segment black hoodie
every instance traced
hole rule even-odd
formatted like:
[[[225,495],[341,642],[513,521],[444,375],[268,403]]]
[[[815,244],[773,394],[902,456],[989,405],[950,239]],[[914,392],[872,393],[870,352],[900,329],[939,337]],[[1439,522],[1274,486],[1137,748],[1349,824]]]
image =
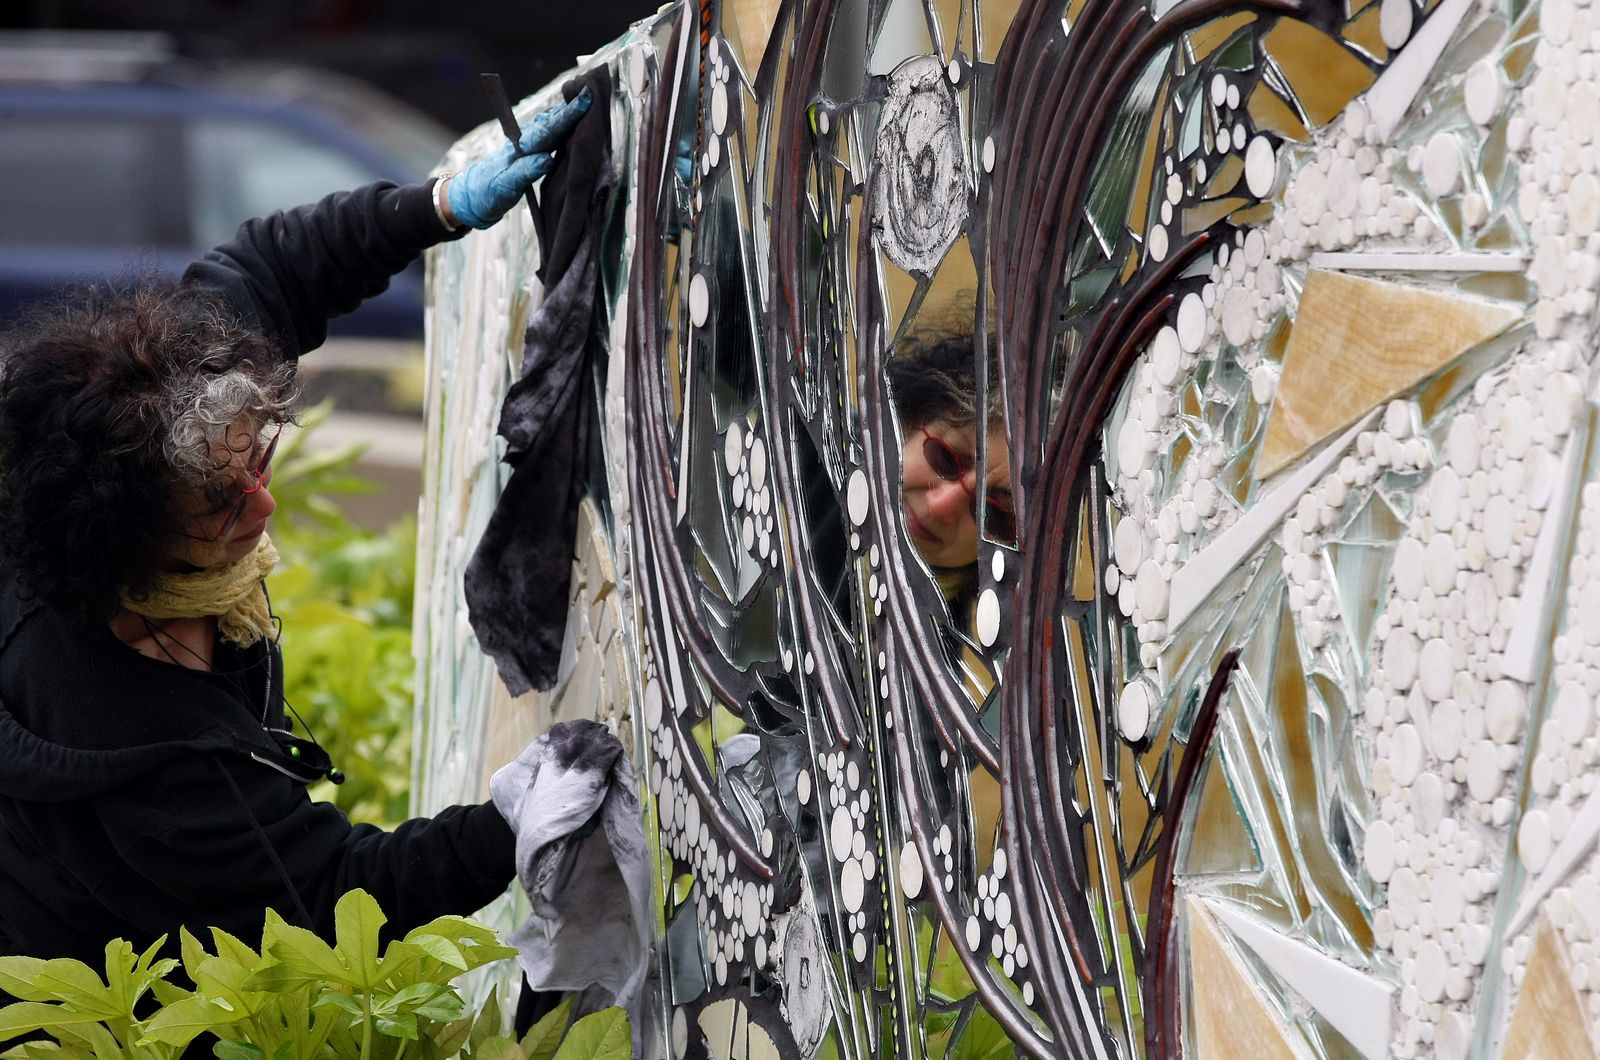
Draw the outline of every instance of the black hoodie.
[[[99,965],[106,941],[121,936],[140,948],[180,927],[223,927],[247,940],[258,937],[266,907],[329,936],[337,898],[361,886],[378,898],[396,934],[444,913],[471,913],[501,892],[513,877],[514,836],[492,805],[454,807],[389,831],[351,823],[332,805],[313,803],[298,776],[307,772],[267,730],[283,727],[282,664],[275,644],[237,651],[219,643],[217,673],[202,673],[146,657],[119,642],[105,626],[84,626],[15,590],[13,579],[0,572],[0,954],[73,957]],[[236,239],[191,267],[183,282],[221,291],[294,357],[323,341],[327,319],[377,292],[427,246],[448,237],[434,215],[428,188],[378,184],[244,225]]]

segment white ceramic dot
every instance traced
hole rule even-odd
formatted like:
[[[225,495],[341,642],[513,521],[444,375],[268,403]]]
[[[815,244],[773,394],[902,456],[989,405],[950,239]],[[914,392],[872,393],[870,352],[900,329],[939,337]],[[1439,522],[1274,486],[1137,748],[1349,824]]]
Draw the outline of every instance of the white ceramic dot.
[[[654,730],[660,725],[663,714],[663,697],[659,681],[652,679],[646,683],[643,699],[644,720],[648,729]]]
[[[1137,520],[1125,516],[1117,525],[1113,533],[1113,554],[1117,566],[1125,572],[1135,572],[1144,557],[1145,538]]]
[[[1407,723],[1399,726],[1393,731],[1389,759],[1393,777],[1396,783],[1404,787],[1410,786],[1418,776],[1423,762],[1423,747],[1420,734],[1414,725]]]
[[[1152,712],[1151,690],[1145,681],[1133,681],[1125,687],[1118,701],[1118,718],[1119,730],[1126,741],[1135,742],[1143,739],[1147,733]]]
[[[985,172],[992,172],[996,161],[996,148],[995,143],[992,137],[987,137],[984,142],[982,149],[982,164]]]
[[[1396,926],[1403,928],[1409,928],[1415,923],[1421,899],[1421,886],[1415,872],[1408,867],[1400,867],[1395,870],[1390,879],[1387,893],[1389,910],[1393,916]]]
[[[1454,527],[1459,516],[1462,496],[1461,480],[1453,468],[1447,465],[1435,472],[1428,485],[1429,511],[1438,530],[1447,531]]]
[[[734,475],[738,472],[743,450],[743,439],[740,424],[736,422],[730,425],[724,441],[724,464],[727,474]]]
[[[1380,12],[1380,35],[1385,45],[1392,50],[1397,49],[1404,45],[1410,36],[1414,17],[1414,13],[1409,0],[1383,0]]]
[[[1458,142],[1453,134],[1441,131],[1434,134],[1424,146],[1422,175],[1429,192],[1436,197],[1443,197],[1455,191],[1461,178],[1461,157]],[[1389,6],[1385,3],[1385,13]],[[1408,0],[1405,6],[1409,10]]]
[[[707,322],[709,315],[709,285],[703,273],[697,273],[692,277],[689,289],[689,308],[691,323],[696,327],[703,327]]]
[[[847,485],[847,510],[853,525],[860,526],[865,522],[868,513],[870,492],[867,477],[859,467],[852,474]]]
[[[1395,855],[1395,839],[1392,826],[1386,820],[1378,819],[1370,824],[1363,840],[1363,860],[1368,872],[1376,882],[1383,883],[1388,881],[1396,868]]]
[[[1249,290],[1243,287],[1232,287],[1224,297],[1222,308],[1222,324],[1224,335],[1231,344],[1241,347],[1245,346],[1252,337],[1252,329],[1257,320],[1257,314],[1254,301]]]
[[[1520,737],[1525,723],[1528,709],[1526,695],[1521,685],[1509,680],[1499,680],[1490,684],[1485,711],[1486,730],[1491,738],[1502,744],[1510,744]]]
[[[1277,162],[1275,149],[1266,137],[1258,135],[1251,140],[1245,152],[1245,174],[1247,188],[1252,195],[1258,198],[1262,198],[1269,194],[1276,180],[1277,172]]]
[[[1437,596],[1446,596],[1454,587],[1457,568],[1456,549],[1448,534],[1434,534],[1426,545],[1424,570],[1428,588]]]
[[[921,893],[925,882],[922,861],[913,843],[908,842],[902,847],[899,857],[899,877],[901,888],[908,899],[916,899]]]
[[[1462,477],[1470,476],[1477,468],[1480,454],[1479,425],[1476,415],[1470,412],[1463,412],[1451,424],[1446,441],[1446,453],[1450,466]]]
[[[1384,639],[1381,657],[1384,674],[1391,686],[1404,692],[1414,682],[1417,670],[1419,649],[1415,636],[1408,630],[1397,627],[1391,629]]]
[[[812,791],[812,780],[809,771],[803,770],[796,775],[796,793],[798,801],[803,805],[809,804]]]
[[[1552,374],[1544,381],[1539,393],[1540,409],[1546,425],[1553,434],[1563,436],[1571,431],[1583,407],[1583,386],[1572,372],[1558,372]]]
[[[1124,421],[1118,433],[1117,442],[1118,467],[1121,474],[1130,478],[1135,478],[1147,467],[1150,454],[1150,433],[1142,425],[1136,416],[1130,414]]]
[[[751,485],[754,490],[759,491],[764,490],[767,474],[767,454],[765,442],[758,437],[752,446],[750,454],[750,473]]]
[[[830,835],[832,851],[835,858],[842,862],[850,856],[855,830],[848,807],[840,805],[835,807],[831,821]]]
[[[1207,312],[1206,306],[1200,295],[1192,292],[1184,296],[1179,307],[1176,330],[1181,347],[1186,353],[1197,353],[1205,341]]]
[[[1449,696],[1455,672],[1451,664],[1449,645],[1442,638],[1432,638],[1424,645],[1419,656],[1418,668],[1422,692],[1432,701],[1437,703]]]
[[[1503,83],[1496,65],[1493,61],[1485,59],[1477,62],[1469,69],[1464,82],[1464,93],[1466,110],[1471,120],[1480,125],[1488,125],[1499,116],[1504,97]]]
[[[993,580],[998,583],[1003,580],[1006,569],[1006,558],[1004,550],[996,548],[991,557],[991,572]]]
[[[1402,538],[1396,548],[1391,569],[1396,593],[1402,600],[1416,600],[1424,586],[1426,554],[1423,544],[1415,538]]]
[[[671,1037],[674,1056],[680,1060],[686,1055],[688,1047],[688,1029],[686,1013],[682,1007],[676,1007],[673,1011],[671,1026]]]
[[[840,878],[840,897],[847,910],[852,913],[858,912],[863,905],[865,894],[865,883],[860,864],[855,857],[851,857],[843,863]]]
[[[1489,803],[1501,793],[1503,774],[1499,766],[1497,750],[1494,743],[1480,740],[1469,753],[1467,763],[1467,777],[1468,789],[1473,798],[1483,803]]]
[[[1165,325],[1158,331],[1150,346],[1150,360],[1157,381],[1164,387],[1171,387],[1176,380],[1182,365],[1182,351],[1176,330],[1170,325]]]
[[[1170,593],[1170,585],[1168,577],[1159,564],[1152,559],[1147,559],[1140,565],[1136,579],[1135,596],[1136,606],[1146,620],[1160,620],[1167,616]]]
[[[987,588],[980,594],[975,615],[976,627],[980,642],[986,647],[992,646],[998,639],[1000,628],[1000,609],[998,597],[993,588]]]
[[[715,133],[719,135],[723,134],[726,127],[728,115],[728,93],[724,85],[719,82],[713,84],[711,95],[711,112],[712,126]]]
[[[1417,990],[1423,1000],[1432,1003],[1442,1000],[1448,963],[1439,942],[1429,938],[1417,949],[1415,970]]]

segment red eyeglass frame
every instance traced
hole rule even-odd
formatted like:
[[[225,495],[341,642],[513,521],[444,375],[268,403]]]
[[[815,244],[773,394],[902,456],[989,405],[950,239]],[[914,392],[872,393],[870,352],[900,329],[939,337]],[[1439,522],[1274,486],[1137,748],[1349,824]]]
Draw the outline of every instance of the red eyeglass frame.
[[[239,498],[235,503],[221,527],[211,540],[215,541],[224,538],[236,527],[242,518],[250,497],[265,487],[264,477],[274,455],[283,432],[281,425],[263,452],[254,469],[246,471],[254,478],[254,484],[241,489]]]
[[[973,468],[970,463],[962,458],[946,441],[923,428],[919,429],[924,438],[923,445],[924,460],[941,480],[958,483],[972,502],[974,519],[976,517],[977,491],[965,483],[965,474]],[[1014,540],[1016,527],[1014,511],[991,496],[986,496],[985,500],[997,525],[994,529],[1000,532],[999,536]]]

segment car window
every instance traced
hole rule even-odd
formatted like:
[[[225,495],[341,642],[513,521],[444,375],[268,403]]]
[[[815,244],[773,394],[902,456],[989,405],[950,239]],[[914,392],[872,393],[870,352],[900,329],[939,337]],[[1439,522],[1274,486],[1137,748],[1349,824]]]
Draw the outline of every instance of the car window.
[[[0,110],[0,244],[88,247],[186,246],[188,242],[182,203],[174,200],[171,161],[179,137],[176,121],[100,115],[37,114]]]
[[[209,247],[231,239],[240,223],[251,218],[316,200],[330,192],[358,187],[384,175],[331,145],[288,129],[253,120],[201,118],[192,120],[188,127],[189,186],[191,190],[190,222],[196,243]]]

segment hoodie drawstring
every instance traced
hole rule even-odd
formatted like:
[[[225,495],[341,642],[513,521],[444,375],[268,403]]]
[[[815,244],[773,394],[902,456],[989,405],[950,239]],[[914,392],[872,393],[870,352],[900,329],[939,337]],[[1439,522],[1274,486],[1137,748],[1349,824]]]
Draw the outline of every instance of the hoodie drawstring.
[[[298,890],[276,851],[234,778],[218,758],[212,755],[211,761],[222,774],[253,829],[269,859],[281,877],[292,899],[304,927],[314,932],[316,929]]]

